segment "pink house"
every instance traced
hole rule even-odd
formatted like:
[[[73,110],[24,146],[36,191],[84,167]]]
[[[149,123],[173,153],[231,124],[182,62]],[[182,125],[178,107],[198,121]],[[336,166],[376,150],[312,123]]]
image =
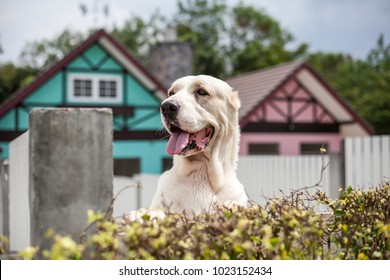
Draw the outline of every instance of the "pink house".
[[[331,153],[340,153],[344,137],[373,135],[373,130],[319,75],[305,61],[295,61],[284,64],[230,78],[226,81],[239,93],[242,105],[239,114],[241,133],[240,155],[253,154],[282,155],[319,154],[319,148],[323,146]]]

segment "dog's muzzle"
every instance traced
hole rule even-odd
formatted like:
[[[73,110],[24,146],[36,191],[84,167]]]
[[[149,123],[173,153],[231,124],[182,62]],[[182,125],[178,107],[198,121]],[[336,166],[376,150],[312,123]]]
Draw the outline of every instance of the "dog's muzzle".
[[[198,131],[192,132],[182,130],[177,118],[180,110],[180,105],[174,101],[166,100],[161,104],[160,109],[163,118],[167,129],[170,135],[166,150],[168,154],[173,155],[185,155],[192,154],[195,152],[204,150],[207,146],[213,136],[214,132],[214,127],[206,127]]]
[[[180,105],[173,101],[165,101],[161,104],[160,109],[163,116],[166,120],[167,122],[171,122],[175,120],[178,114],[180,109]]]

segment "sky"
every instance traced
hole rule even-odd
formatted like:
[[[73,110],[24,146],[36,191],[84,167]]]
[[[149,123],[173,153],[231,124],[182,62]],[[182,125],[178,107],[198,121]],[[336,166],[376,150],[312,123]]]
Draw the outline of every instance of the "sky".
[[[384,34],[386,43],[390,43],[390,0],[249,0],[242,0],[245,3],[263,9],[280,23],[282,27],[294,35],[296,45],[303,43],[308,43],[310,52],[322,51],[327,52],[340,52],[352,55],[355,58],[364,59],[370,50],[376,46],[376,42],[382,32]],[[4,52],[0,56],[0,63],[11,61],[18,64],[21,51],[27,42],[53,38],[67,28],[84,32],[95,26],[93,12],[95,1],[99,10],[98,17],[98,26],[110,29],[115,25],[119,27],[132,15],[142,16],[146,19],[157,10],[167,18],[171,18],[177,11],[177,0],[19,0],[0,0],[0,45]],[[82,2],[90,12],[84,17],[79,9]],[[109,17],[105,17],[102,11],[105,4],[109,5]],[[227,4],[231,6],[236,5],[240,0],[225,0]]]

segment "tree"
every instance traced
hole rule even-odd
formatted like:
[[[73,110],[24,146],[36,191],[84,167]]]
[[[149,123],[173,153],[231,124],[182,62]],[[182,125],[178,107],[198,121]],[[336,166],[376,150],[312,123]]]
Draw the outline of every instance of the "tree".
[[[383,34],[378,39],[376,47],[371,50],[365,60],[354,59],[347,55],[342,54],[322,53],[311,54],[308,58],[309,63],[347,100],[362,117],[372,124],[378,134],[390,134],[390,112],[389,108],[390,100],[390,44],[385,44]]]
[[[362,98],[360,106],[363,116],[373,124],[378,134],[390,134],[390,110],[389,106],[390,102],[390,42],[386,45],[384,41],[384,35],[382,34],[378,39],[376,48],[372,49],[367,56],[365,68],[365,72],[361,71],[360,73],[363,74],[368,73],[365,77],[360,76],[360,87]]]
[[[11,63],[6,63],[1,65],[0,66],[0,102],[1,102],[12,93],[18,89],[30,83],[34,78],[38,71],[36,69],[29,67],[18,67]]]
[[[369,53],[367,57],[367,63],[374,69],[379,72],[380,72],[385,75],[389,75],[390,65],[390,43],[386,45],[385,44],[384,36],[385,35],[381,34],[378,39],[376,48],[372,49]],[[389,81],[388,76],[387,76],[385,80]]]
[[[293,36],[281,27],[279,23],[262,10],[240,3],[232,8],[227,7],[223,1],[213,0],[187,0],[178,2],[179,8],[176,22],[179,40],[191,42],[194,50],[195,73],[203,73],[221,77],[225,77],[293,60],[306,53],[307,45],[303,43],[293,50],[287,50],[286,45],[293,41]]]
[[[112,36],[122,43],[123,45],[127,47],[132,54],[136,57],[140,56],[139,51],[141,47],[145,42],[145,35],[146,25],[142,18],[138,17],[133,17],[130,19],[126,20],[122,29],[115,27],[112,32]]]
[[[85,36],[79,32],[73,32],[69,30],[65,30],[53,39],[44,39],[44,40],[27,43],[23,49],[20,56],[22,63],[21,67],[9,62],[0,65],[0,102],[6,98],[21,87],[25,86],[34,80],[39,68],[45,67],[55,62],[73,49],[75,45],[81,43]]]
[[[278,64],[296,59],[306,53],[307,48],[307,44],[301,44],[294,50],[287,50],[286,45],[290,43],[294,40],[293,35],[289,32],[283,29],[278,22],[261,9],[257,9],[251,6],[245,6],[242,2],[233,8],[231,12],[233,21],[230,30],[230,54],[232,69],[232,74],[237,74]]]
[[[127,20],[125,22],[122,28],[115,27],[110,34],[128,48],[132,55],[135,57],[145,65],[148,65],[149,61],[149,55],[151,47],[163,39],[163,35],[166,24],[166,20],[157,10],[151,17],[147,22],[140,17],[136,16],[132,16]]]
[[[70,30],[66,30],[51,40],[47,39],[43,39],[42,41],[29,42],[23,49],[20,57],[23,65],[35,68],[39,68],[44,67],[53,63],[61,58],[66,54],[70,52],[75,46],[83,41],[85,37],[82,33],[78,32],[74,32]]]
[[[222,37],[225,30],[224,18],[227,8],[223,1],[217,0],[208,1],[206,0],[187,0],[178,2],[179,11],[175,17],[175,23],[179,41],[191,42],[194,53],[194,73],[199,74],[208,74],[223,78],[226,74],[226,67],[225,56],[223,50],[224,46],[221,42]]]

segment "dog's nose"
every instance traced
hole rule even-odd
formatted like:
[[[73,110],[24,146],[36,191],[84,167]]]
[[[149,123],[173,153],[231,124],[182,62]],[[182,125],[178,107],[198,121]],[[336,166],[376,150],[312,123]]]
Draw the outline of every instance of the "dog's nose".
[[[172,118],[176,117],[179,111],[180,105],[173,101],[166,101],[161,104],[161,113],[166,117]]]

